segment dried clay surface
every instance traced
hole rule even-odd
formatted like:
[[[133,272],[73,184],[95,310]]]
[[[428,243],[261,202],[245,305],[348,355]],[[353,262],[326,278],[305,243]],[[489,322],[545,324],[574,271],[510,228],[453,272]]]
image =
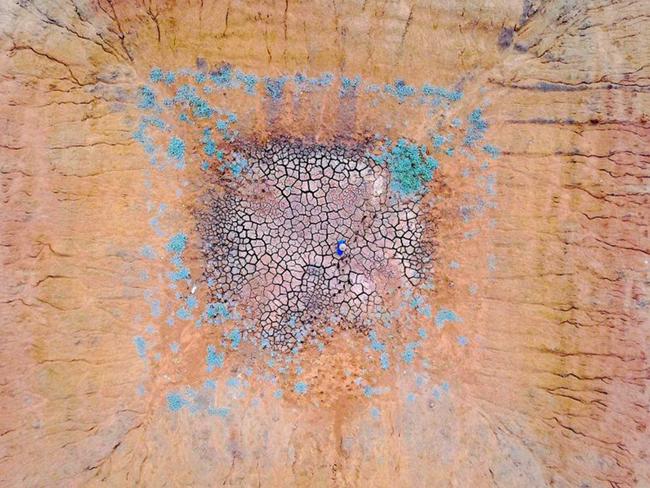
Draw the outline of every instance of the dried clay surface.
[[[5,0],[0,3],[0,261],[0,487],[98,486],[369,487],[649,487],[648,306],[650,134],[650,2],[628,0],[272,1],[204,0]]]

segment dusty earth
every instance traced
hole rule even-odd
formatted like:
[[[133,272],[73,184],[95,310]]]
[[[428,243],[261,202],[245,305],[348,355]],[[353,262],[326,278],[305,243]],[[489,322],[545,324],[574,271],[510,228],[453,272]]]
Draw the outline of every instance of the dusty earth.
[[[0,178],[2,183],[0,321],[0,485],[8,487],[93,486],[608,487],[649,487],[648,306],[650,131],[650,3],[630,0],[337,1],[137,0],[2,0],[0,7]],[[385,169],[348,176],[335,192],[313,194],[338,210],[321,237],[318,200],[305,204],[312,214],[292,214],[278,203],[285,184],[263,178],[244,184],[247,169],[237,151],[298,142],[310,148],[345,148]],[[210,200],[229,188],[245,194],[270,226],[280,218],[287,233],[261,239],[271,256],[287,253],[308,271],[289,267],[276,286],[296,293],[282,302],[289,312],[262,330],[252,296],[267,304],[279,298],[265,278],[289,258],[253,270],[241,288],[229,286],[238,274],[210,253],[239,246],[243,226],[230,235],[211,226],[234,218],[206,219]],[[416,197],[415,213],[388,234],[374,233],[360,244],[366,216],[388,211]],[[355,281],[353,311],[331,297],[319,267],[326,266]],[[428,265],[419,283],[397,260],[413,251],[394,245],[400,231],[407,244],[422,241]],[[427,165],[413,182],[418,192],[391,200],[402,162]],[[284,349],[263,338],[288,330],[293,342]],[[301,218],[310,234],[291,237]],[[381,297],[381,311],[367,312],[372,297]],[[385,251],[365,252],[386,236]],[[259,196],[277,182],[274,200]],[[231,296],[218,297],[220,279]],[[363,167],[354,157],[344,167]]]

